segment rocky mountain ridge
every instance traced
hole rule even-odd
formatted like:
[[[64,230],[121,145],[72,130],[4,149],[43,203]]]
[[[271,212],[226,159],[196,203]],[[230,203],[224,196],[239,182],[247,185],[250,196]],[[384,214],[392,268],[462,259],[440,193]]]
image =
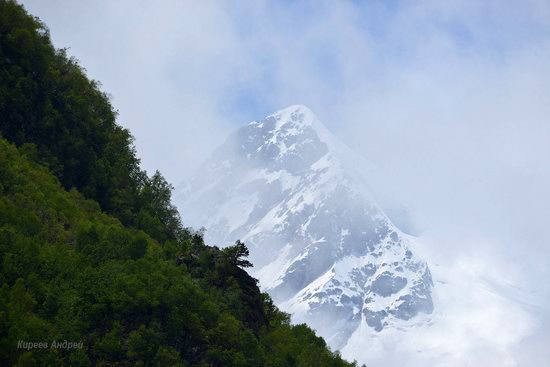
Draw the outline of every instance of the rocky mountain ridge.
[[[428,265],[414,254],[414,238],[399,230],[376,203],[370,192],[366,175],[353,167],[364,163],[328,131],[308,107],[297,105],[279,111],[260,121],[255,121],[235,131],[201,168],[189,184],[187,193],[175,199],[187,223],[205,225],[207,242],[223,245],[241,239],[248,244],[255,267],[252,273],[282,309],[292,313],[294,321],[307,323],[319,331],[334,348],[342,349],[362,323],[376,332],[392,326],[394,322],[411,320],[421,313],[428,314],[434,309],[431,294],[433,285]],[[184,213],[194,213],[193,218],[186,218]]]

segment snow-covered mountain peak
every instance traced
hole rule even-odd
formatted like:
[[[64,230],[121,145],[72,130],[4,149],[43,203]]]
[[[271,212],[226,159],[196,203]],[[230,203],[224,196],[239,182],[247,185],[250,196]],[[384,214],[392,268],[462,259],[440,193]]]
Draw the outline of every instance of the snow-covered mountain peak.
[[[276,128],[279,128],[286,124],[290,124],[306,126],[311,126],[314,122],[317,118],[311,110],[307,106],[298,104],[296,105],[292,105],[278,111],[272,114],[267,116],[268,119],[271,118],[275,119],[277,121]]]
[[[370,194],[367,171],[356,168],[365,166],[363,161],[328,131],[311,110],[304,106],[294,105],[244,126],[234,132],[201,168],[190,186],[190,194],[178,204],[188,224],[207,226],[206,241],[223,246],[241,238],[249,246],[254,267],[253,275],[260,279],[260,284],[284,310],[292,313],[296,321],[309,323],[328,339],[333,347],[341,349],[359,325],[365,324],[376,332],[392,326],[395,321],[406,321],[422,313],[430,313],[433,307],[431,296],[432,280],[427,264],[415,256],[413,242],[394,225]]]
[[[295,175],[305,173],[314,170],[323,170],[329,168],[335,174],[354,176],[354,180],[360,181],[363,188],[367,187],[368,177],[372,178],[376,168],[363,157],[354,152],[344,144],[331,132],[326,127],[310,109],[303,105],[293,105],[276,112],[259,121],[254,121],[240,129],[228,140],[235,143],[237,150],[246,157],[248,161],[273,170],[285,170]],[[369,195],[368,190],[363,190],[365,195]]]
[[[320,140],[329,145],[333,144],[336,138],[334,136],[325,126],[313,112],[313,111],[306,106],[297,104],[282,109],[266,117],[266,119],[271,119],[276,120],[274,132],[279,132],[283,129],[290,133],[299,134],[310,128],[315,131]]]
[[[333,149],[336,139],[324,126],[310,109],[302,105],[294,105],[271,114],[260,121],[253,121],[248,125],[238,130],[236,139],[241,142],[237,148],[246,153],[248,161],[256,161],[263,165],[267,164],[272,167],[278,167],[295,173],[306,170],[314,163]]]

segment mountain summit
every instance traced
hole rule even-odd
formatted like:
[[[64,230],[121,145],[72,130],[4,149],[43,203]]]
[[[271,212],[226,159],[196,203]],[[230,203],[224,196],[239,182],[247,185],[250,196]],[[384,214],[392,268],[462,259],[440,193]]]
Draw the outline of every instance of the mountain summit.
[[[292,313],[294,321],[307,323],[319,331],[333,348],[341,349],[351,342],[356,346],[367,329],[375,333],[384,329],[401,326],[421,313],[428,314],[433,310],[431,292],[433,285],[428,265],[413,253],[414,239],[399,230],[376,203],[369,191],[366,175],[354,168],[363,161],[331,134],[313,113],[306,106],[294,105],[238,129],[213,154],[202,166],[188,186],[189,190],[177,200],[182,213],[192,213],[194,217],[183,217],[190,224],[207,226],[206,241],[223,246],[240,239],[248,244],[255,267],[252,274],[260,280],[261,287],[268,292],[283,310]]]

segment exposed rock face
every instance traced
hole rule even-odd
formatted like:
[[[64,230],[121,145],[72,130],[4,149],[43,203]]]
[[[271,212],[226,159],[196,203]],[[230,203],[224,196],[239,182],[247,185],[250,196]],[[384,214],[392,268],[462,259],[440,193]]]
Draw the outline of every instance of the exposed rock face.
[[[186,221],[191,224],[207,226],[207,242],[229,245],[239,238],[248,244],[255,267],[253,273],[282,309],[292,313],[295,321],[306,322],[319,331],[334,348],[342,348],[363,319],[373,330],[380,331],[396,320],[408,320],[420,313],[432,313],[431,290],[433,286],[428,266],[413,254],[411,237],[401,232],[389,219],[371,197],[366,180],[353,166],[361,164],[358,158],[332,136],[308,108],[302,106],[293,106],[238,129],[201,168],[192,182],[188,193],[177,200]],[[194,217],[185,217],[190,212]]]

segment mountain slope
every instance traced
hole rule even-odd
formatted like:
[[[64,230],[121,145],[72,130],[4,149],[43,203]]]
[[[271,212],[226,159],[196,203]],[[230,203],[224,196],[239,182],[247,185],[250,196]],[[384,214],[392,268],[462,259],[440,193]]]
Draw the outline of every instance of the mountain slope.
[[[144,232],[126,228],[116,219],[101,212],[97,203],[84,199],[77,191],[66,192],[48,170],[30,161],[13,146],[0,139],[0,324],[0,360],[2,365],[123,365],[141,363],[148,365],[210,365],[214,366],[309,365],[344,366],[349,365],[328,350],[324,341],[305,326],[290,326],[287,317],[274,307],[268,297],[261,294],[254,279],[233,263],[228,251],[205,247],[200,236],[194,235],[182,242],[168,242],[161,246]],[[72,350],[15,348],[20,340],[26,342],[81,341],[81,347]],[[304,350],[315,351],[314,355],[306,354]]]
[[[14,1],[0,1],[0,132],[4,138],[20,147],[24,145],[37,161],[48,167],[66,189],[76,188],[86,197],[99,203],[102,210],[119,219],[124,225],[144,230],[161,242],[174,239],[183,234],[177,231],[180,226],[178,212],[166,201],[169,186],[158,172],[151,178],[140,168],[130,132],[119,125],[116,120],[117,114],[106,93],[100,90],[100,83],[88,79],[85,72],[76,59],[67,55],[66,50],[56,50],[52,44],[47,27],[37,19],[27,14],[23,8]]]
[[[239,237],[251,247],[251,257],[256,265],[253,275],[259,278],[261,285],[283,309],[292,313],[296,321],[305,322],[317,329],[335,349],[343,347],[353,332],[363,322],[376,332],[391,326],[394,321],[408,320],[421,313],[431,313],[433,309],[431,296],[432,280],[427,264],[413,255],[411,238],[396,228],[370,195],[365,173],[352,166],[364,164],[330,133],[307,107],[297,105],[289,107],[239,129],[205,163],[188,186],[188,191],[180,195],[176,202],[190,223],[201,223],[207,227],[206,240],[220,244],[229,243]]]

